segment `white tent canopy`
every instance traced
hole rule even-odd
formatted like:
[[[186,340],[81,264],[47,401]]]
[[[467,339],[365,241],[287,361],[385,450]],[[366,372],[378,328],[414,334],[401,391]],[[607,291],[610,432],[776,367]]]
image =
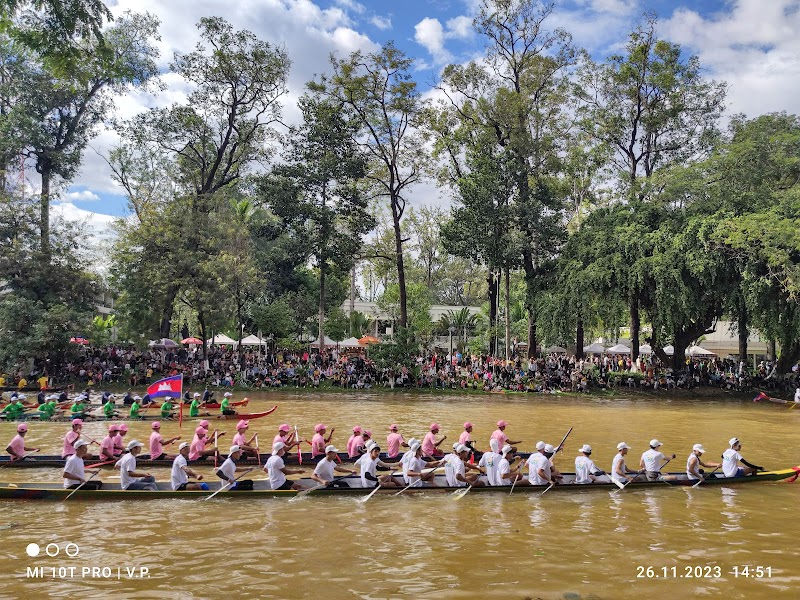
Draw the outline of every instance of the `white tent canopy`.
[[[337,344],[338,343],[327,336],[324,337],[324,342],[325,346],[336,346]],[[315,340],[310,343],[310,346],[315,347],[319,347],[320,345],[319,340],[317,337]]]
[[[594,343],[584,347],[583,350],[585,353],[589,353],[600,354],[605,352],[605,349],[602,344],[598,343]]]
[[[350,337],[338,343],[339,348],[363,348],[362,344],[358,340],[358,339],[354,337]]]
[[[266,341],[253,334],[252,334],[242,339],[241,344],[248,346],[258,346],[267,345]]]
[[[639,346],[639,354],[642,355],[649,355],[653,354],[651,346],[647,344]]]
[[[544,348],[543,352],[546,353],[566,353],[567,349],[556,345],[545,348]]]
[[[668,356],[673,356],[675,351],[674,346],[670,345],[663,347],[664,353]]]
[[[237,342],[224,334],[216,334],[215,336],[207,341],[208,344],[221,345],[237,345]]]
[[[693,345],[688,348],[685,352],[686,356],[697,357],[714,356],[716,354],[697,345]]]
[[[631,350],[630,348],[622,344],[617,344],[605,350],[608,354],[630,354]]]

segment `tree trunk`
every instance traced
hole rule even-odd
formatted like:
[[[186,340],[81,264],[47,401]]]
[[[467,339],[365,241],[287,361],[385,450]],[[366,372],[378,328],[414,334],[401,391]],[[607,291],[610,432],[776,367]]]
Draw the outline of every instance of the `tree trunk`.
[[[41,177],[40,208],[40,222],[41,250],[44,256],[46,262],[49,262],[50,252],[50,225],[49,221],[50,210],[50,190],[51,176],[50,169],[45,165],[42,170]]]
[[[775,361],[777,356],[777,346],[776,341],[773,339],[768,341],[767,345],[767,349],[768,359],[771,361]]]
[[[576,333],[576,358],[581,359],[585,358],[585,354],[583,350],[584,344],[584,330],[583,321],[579,318],[577,322]]]
[[[350,320],[350,335],[353,337],[361,337],[360,332],[357,334],[355,331],[354,314],[356,291],[356,264],[354,263],[351,269],[350,286],[349,312]]]
[[[800,341],[794,335],[791,339],[781,339],[781,351],[777,366],[777,374],[782,375],[790,373],[792,367],[800,357]]]
[[[738,309],[738,332],[739,362],[744,361],[747,366],[748,360],[748,347],[749,327],[747,309],[743,299],[740,299]]]
[[[638,296],[635,293],[630,304],[630,327],[631,359],[634,364],[635,364],[639,356],[640,334],[640,321]]]
[[[407,297],[405,276],[402,244],[403,244],[399,211],[397,201],[393,198],[391,204],[395,237],[395,244],[396,262],[398,274],[399,297],[400,307],[400,326],[404,329],[408,327]]]
[[[496,278],[494,270],[490,268],[487,278],[488,288],[489,312],[489,356],[493,355],[494,350],[496,346],[496,331],[497,309],[498,304]]]
[[[529,308],[528,333],[527,339],[528,347],[528,358],[530,359],[536,357],[537,341],[537,335],[535,319],[533,312]]]
[[[324,329],[325,307],[325,273],[324,262],[320,267],[320,293],[318,309],[318,338],[320,357],[323,357],[325,346]]]
[[[208,365],[208,351],[207,338],[206,325],[204,315],[202,310],[198,310],[198,323],[201,335],[203,342],[203,369],[205,375]]]
[[[510,270],[507,266],[505,269],[505,320],[504,318],[505,326],[505,356],[507,362],[511,356],[510,341],[511,343],[510,332]]]

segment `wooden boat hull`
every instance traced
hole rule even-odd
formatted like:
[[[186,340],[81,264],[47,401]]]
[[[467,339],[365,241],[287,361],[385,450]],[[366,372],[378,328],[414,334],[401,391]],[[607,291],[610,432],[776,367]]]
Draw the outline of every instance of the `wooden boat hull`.
[[[158,491],[123,491],[118,484],[105,484],[102,490],[78,490],[70,500],[127,500],[180,498],[185,499],[201,499],[212,494],[220,489],[220,483],[215,482],[210,484],[211,489],[207,491],[172,491],[168,483],[159,483]],[[0,499],[37,500],[64,500],[73,490],[65,489],[58,484],[26,483],[0,483]],[[749,477],[730,478],[714,476],[702,485],[740,485],[781,481],[796,476],[800,467],[789,469],[765,472]],[[256,479],[253,491],[224,491],[217,495],[216,499],[233,498],[267,498],[271,497],[292,498],[299,492],[291,490],[279,491],[270,489],[268,480]],[[374,488],[361,487],[360,478],[349,476],[339,479],[349,487],[339,488],[325,488],[312,491],[307,495],[322,496],[336,495],[360,497],[371,493]],[[671,473],[672,480],[649,482],[645,481],[631,483],[624,492],[647,488],[664,488],[670,486],[690,486],[697,482],[686,479],[685,473]],[[566,483],[552,487],[552,492],[563,493],[597,490],[613,491],[619,488],[607,481],[602,483],[584,484]],[[437,475],[436,482],[439,487],[408,488],[404,493],[447,493],[464,489],[446,486],[443,476]],[[472,487],[470,494],[500,493],[509,494],[511,490],[510,486]],[[541,494],[548,486],[516,486],[512,494]],[[376,494],[396,494],[401,488],[381,488]],[[308,478],[298,480],[307,487],[315,486],[316,482]],[[565,474],[565,482],[574,479],[574,474]]]
[[[255,413],[239,413],[232,415],[220,415],[222,414],[203,415],[195,417],[184,416],[182,421],[219,420],[252,420],[264,417],[270,414],[276,410],[279,405],[276,405],[269,410]],[[128,417],[119,417],[107,418],[101,415],[88,415],[81,418],[84,422],[107,421],[113,421],[120,422],[125,421],[166,420],[179,421],[177,414],[170,418],[162,417],[159,413],[154,411],[152,414],[145,414],[136,419],[132,419]],[[43,421],[39,420],[39,413],[27,414],[21,418],[15,419],[0,419],[0,420],[8,422],[38,421],[44,423],[67,423],[71,421],[71,417],[64,416],[56,417]]]

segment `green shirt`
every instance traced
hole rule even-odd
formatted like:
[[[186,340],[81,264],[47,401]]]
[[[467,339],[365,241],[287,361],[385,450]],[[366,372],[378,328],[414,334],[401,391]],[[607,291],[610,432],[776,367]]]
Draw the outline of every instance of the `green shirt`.
[[[220,410],[222,413],[229,408],[230,400],[227,398],[223,398],[223,399],[220,405]]]
[[[139,418],[139,412],[141,405],[136,401],[135,401],[131,404],[130,408],[129,417],[132,418]]]
[[[21,416],[24,412],[25,408],[21,401],[17,400],[17,401],[11,403],[4,408],[2,412],[6,413],[11,418],[17,418]]]
[[[74,414],[79,414],[85,411],[85,407],[86,406],[81,403],[74,403],[71,408],[71,412]]]
[[[106,417],[112,417],[114,413],[115,409],[115,405],[114,402],[108,401],[103,406],[103,412]]]
[[[191,402],[190,407],[190,417],[195,417],[199,416],[199,412],[200,402],[196,399],[195,399]]]
[[[173,409],[173,405],[171,402],[167,401],[162,404],[161,409],[161,413],[162,417],[167,417],[171,416],[171,412]]]
[[[41,414],[48,418],[52,417],[55,413],[56,408],[55,407],[55,402],[50,401],[43,404],[38,408]]]

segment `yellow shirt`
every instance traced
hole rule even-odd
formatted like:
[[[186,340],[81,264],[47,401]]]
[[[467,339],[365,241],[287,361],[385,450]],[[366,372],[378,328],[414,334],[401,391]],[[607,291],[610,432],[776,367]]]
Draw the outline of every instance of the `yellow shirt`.
[[[47,376],[42,376],[37,380],[41,390],[46,390],[48,385],[49,379]]]
[[[0,376],[0,387],[4,387],[6,382],[5,377]]]
[[[18,388],[21,389],[27,386],[27,381],[25,378],[21,378],[18,383]]]

